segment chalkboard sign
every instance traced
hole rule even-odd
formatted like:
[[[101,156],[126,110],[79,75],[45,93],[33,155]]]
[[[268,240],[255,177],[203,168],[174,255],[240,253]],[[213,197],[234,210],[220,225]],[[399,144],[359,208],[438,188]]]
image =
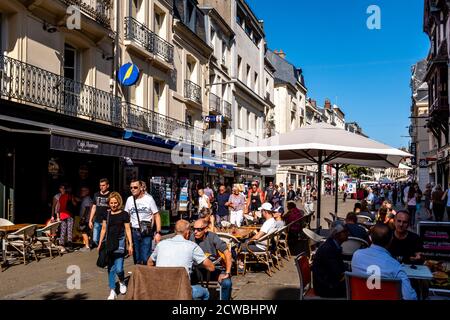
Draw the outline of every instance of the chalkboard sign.
[[[450,222],[435,222],[421,221],[417,227],[417,231],[423,242],[423,252],[426,260],[425,263],[430,269],[433,274],[433,279],[430,287],[432,290],[449,292],[450,288]]]

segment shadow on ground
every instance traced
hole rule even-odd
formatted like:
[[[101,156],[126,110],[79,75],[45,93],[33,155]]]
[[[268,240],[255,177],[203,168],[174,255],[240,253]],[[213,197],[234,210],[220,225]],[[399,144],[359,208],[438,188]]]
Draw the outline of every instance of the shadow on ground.
[[[69,292],[53,292],[47,294],[42,297],[43,300],[86,300],[88,299],[88,295],[85,293],[79,293],[72,296],[69,296]]]
[[[282,288],[275,290],[272,299],[275,300],[298,300],[299,298],[300,292],[298,288]]]

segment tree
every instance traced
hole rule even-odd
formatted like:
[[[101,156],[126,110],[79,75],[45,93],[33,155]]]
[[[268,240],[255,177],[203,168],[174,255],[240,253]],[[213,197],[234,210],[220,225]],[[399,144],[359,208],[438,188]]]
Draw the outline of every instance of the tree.
[[[371,171],[369,168],[356,166],[354,165],[346,165],[343,167],[343,171],[350,177],[355,178],[361,178],[362,175],[367,175],[371,173]]]

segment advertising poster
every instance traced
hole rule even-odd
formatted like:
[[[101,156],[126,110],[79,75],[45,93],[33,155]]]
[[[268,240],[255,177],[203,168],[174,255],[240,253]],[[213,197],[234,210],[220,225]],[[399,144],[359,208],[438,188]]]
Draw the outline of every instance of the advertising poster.
[[[189,195],[188,191],[189,187],[189,179],[185,178],[181,178],[180,181],[180,185],[179,204],[179,209],[177,210],[184,212],[188,211],[188,207]]]
[[[161,227],[164,228],[169,228],[170,226],[170,214],[169,210],[162,210],[160,211],[161,223]]]
[[[356,194],[356,189],[357,191],[356,184],[355,182],[349,182],[347,186],[347,193],[350,194]]]

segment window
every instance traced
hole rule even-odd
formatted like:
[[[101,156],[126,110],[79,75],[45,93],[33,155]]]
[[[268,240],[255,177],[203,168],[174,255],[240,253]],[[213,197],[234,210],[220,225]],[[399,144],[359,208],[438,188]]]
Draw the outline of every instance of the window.
[[[185,123],[190,126],[193,126],[193,118],[191,114],[190,114],[186,111],[185,117],[186,117]]]
[[[214,28],[211,28],[210,37],[211,44],[214,49],[215,47],[215,38],[216,34]]]
[[[245,21],[245,14],[242,9],[238,6],[237,11],[236,21],[239,26],[244,27]]]
[[[162,10],[155,6],[154,13],[154,32],[159,36],[164,39],[166,39],[166,31],[164,26],[165,18],[165,14]]]
[[[226,65],[224,64],[226,64],[227,50],[228,52],[227,44],[224,40],[222,43],[222,64]]]
[[[250,132],[251,132],[252,128],[252,114],[249,112],[247,112],[247,131]]]
[[[255,72],[254,77],[254,81],[255,87],[254,85],[254,90],[258,95],[259,93],[259,84],[258,73]]]
[[[238,106],[238,128],[242,130],[244,129],[244,115],[243,111],[244,111],[242,106]]]
[[[238,68],[237,72],[238,76],[238,79],[242,81],[243,80],[242,77],[242,59],[239,55],[238,57]]]
[[[70,44],[65,44],[64,53],[64,77],[70,79],[74,81],[78,81],[79,79],[79,67],[78,54],[75,48],[69,45]]]
[[[195,7],[191,0],[187,0],[186,21],[187,26],[192,30],[195,30],[196,18],[196,12]]]
[[[186,70],[186,79],[196,83],[195,71],[196,69],[196,60],[189,56],[187,57]]]
[[[251,68],[247,63],[246,75],[247,79],[246,77],[247,81],[247,86],[251,88],[251,80],[252,82],[251,75]]]
[[[295,127],[296,113],[292,111],[291,112],[291,129],[294,129]]]
[[[130,15],[137,20],[142,23],[146,22],[145,21],[145,16],[143,8],[143,0],[131,0],[130,5]]]
[[[158,80],[154,80],[153,87],[153,111],[158,113],[162,113],[162,107],[161,105],[164,88],[164,84],[163,82]]]

